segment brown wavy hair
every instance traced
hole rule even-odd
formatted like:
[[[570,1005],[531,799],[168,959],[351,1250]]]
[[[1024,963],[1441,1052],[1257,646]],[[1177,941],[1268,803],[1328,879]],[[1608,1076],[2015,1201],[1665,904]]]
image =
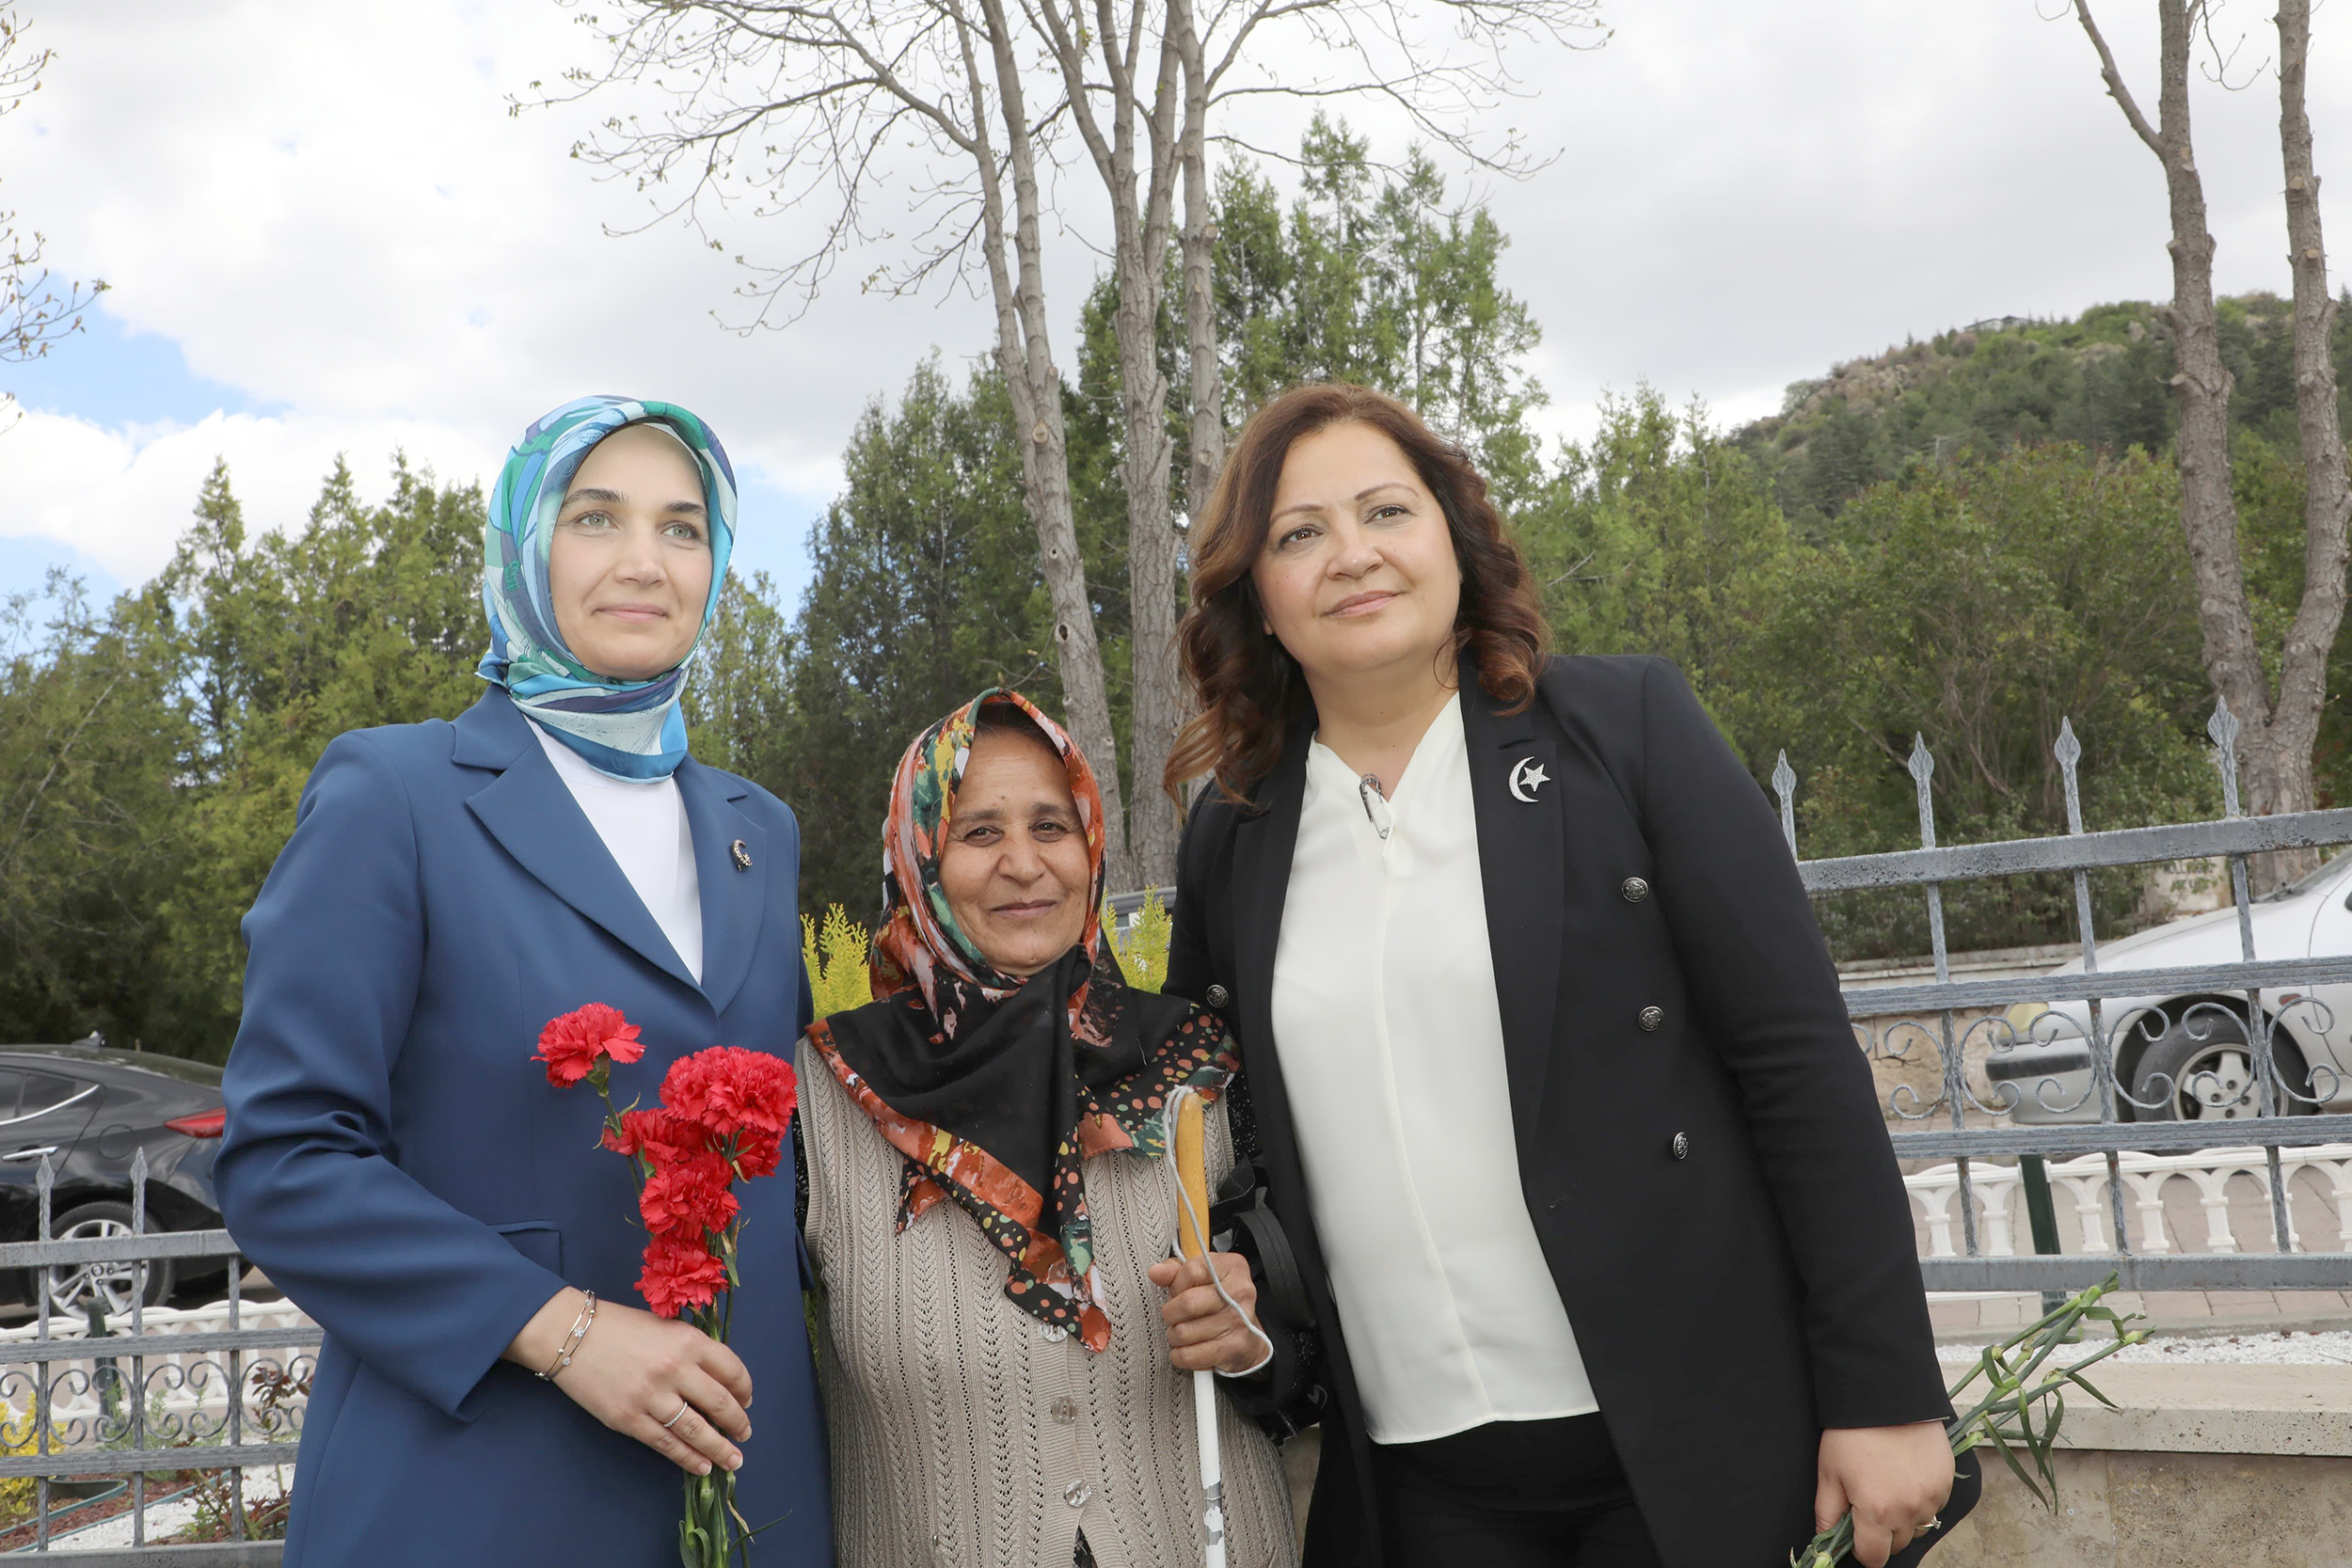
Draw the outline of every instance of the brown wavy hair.
[[[1460,448],[1433,432],[1412,409],[1390,396],[1359,386],[1331,383],[1293,388],[1260,408],[1239,436],[1192,536],[1191,602],[1175,638],[1198,712],[1178,736],[1163,771],[1163,786],[1181,802],[1183,783],[1207,773],[1237,802],[1277,766],[1292,723],[1311,712],[1311,697],[1297,661],[1266,629],[1251,572],[1264,547],[1279,477],[1291,446],[1303,437],[1348,421],[1374,426],[1406,453],[1445,516],[1463,580],[1454,637],[1441,657],[1449,666],[1466,650],[1476,662],[1481,688],[1513,713],[1532,701],[1549,644],[1549,628],[1523,557],[1488,496],[1487,483]]]

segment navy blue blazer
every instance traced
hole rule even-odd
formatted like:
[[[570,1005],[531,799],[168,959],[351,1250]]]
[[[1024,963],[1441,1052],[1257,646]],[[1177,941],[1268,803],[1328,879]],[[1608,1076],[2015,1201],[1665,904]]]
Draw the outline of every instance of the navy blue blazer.
[[[613,1070],[615,1101],[652,1103],[671,1061],[717,1043],[789,1053],[809,1016],[796,908],[799,831],[787,807],[748,781],[688,761],[675,773],[692,836],[704,918],[705,980],[696,984],[577,805],[511,699],[494,688],[460,719],[343,734],[328,747],[303,793],[294,832],[243,926],[249,950],[242,1023],[227,1070],[228,1127],[215,1171],[224,1215],[239,1244],[326,1332],[301,1443],[285,1561],[292,1568],[507,1568],[519,1561],[646,1568],[675,1560],[680,1470],[637,1441],[610,1431],[559,1390],[500,1357],[517,1331],[566,1282],[635,1306],[642,1243],[627,1161],[597,1147],[602,1103],[586,1085],[557,1091],[531,1057],[544,1022],[593,1000],[619,1007],[643,1029],[644,1060]],[[789,1150],[780,1176],[743,1183],[742,1288],[733,1338],[755,1381],[754,1431],[739,1482],[741,1512],[756,1527],[761,1568],[820,1568],[833,1562],[825,1447],[803,1311]]]

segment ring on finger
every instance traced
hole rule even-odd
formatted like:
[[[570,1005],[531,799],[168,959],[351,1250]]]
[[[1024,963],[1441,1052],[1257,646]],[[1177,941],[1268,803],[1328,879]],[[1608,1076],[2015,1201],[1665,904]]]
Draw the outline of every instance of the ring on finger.
[[[691,1408],[691,1400],[683,1401],[677,1413],[667,1421],[660,1423],[665,1430],[673,1429],[675,1424],[687,1415]]]
[[[1942,1526],[1940,1514],[1924,1523],[1914,1526],[1911,1534],[1913,1540],[1917,1540],[1931,1533]]]

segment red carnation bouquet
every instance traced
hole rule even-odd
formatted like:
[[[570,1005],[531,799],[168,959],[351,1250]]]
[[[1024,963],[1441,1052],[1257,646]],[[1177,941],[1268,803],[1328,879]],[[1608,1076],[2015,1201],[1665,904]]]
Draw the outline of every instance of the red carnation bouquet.
[[[729,1338],[741,1220],[734,1182],[771,1175],[780,1167],[782,1139],[797,1105],[797,1084],[790,1062],[764,1053],[730,1047],[712,1047],[675,1061],[662,1079],[658,1108],[615,1110],[610,1088],[612,1063],[633,1064],[644,1054],[638,1029],[616,1008],[594,1003],[547,1023],[532,1059],[545,1063],[550,1085],[564,1088],[586,1080],[606,1101],[603,1146],[628,1158],[639,1190],[639,1216],[648,1235],[638,1290],[654,1314],[684,1320],[723,1344]],[[752,1529],[734,1507],[735,1474],[715,1467],[706,1476],[687,1475],[679,1540],[683,1568],[724,1568],[739,1558],[748,1564]]]

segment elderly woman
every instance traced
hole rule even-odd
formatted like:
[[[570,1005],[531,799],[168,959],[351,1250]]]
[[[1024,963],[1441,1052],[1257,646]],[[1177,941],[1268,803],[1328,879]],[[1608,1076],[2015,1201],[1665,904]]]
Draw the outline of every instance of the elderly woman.
[[[1191,1370],[1247,1375],[1268,1359],[1247,1264],[1230,1253],[1179,1265],[1169,1259],[1180,1198],[1164,1153],[1161,1109],[1180,1085],[1215,1096],[1233,1069],[1216,1016],[1126,985],[1098,923],[1104,875],[1100,796],[1088,764],[1060,728],[1015,693],[990,690],[925,731],[899,763],[884,830],[887,921],[873,944],[876,1002],[817,1023],[800,1048],[802,1149],[808,1164],[807,1240],[825,1290],[820,1366],[833,1449],[836,1532],[842,1568],[1185,1568],[1204,1560]],[[1228,1562],[1246,1568],[1295,1561],[1288,1497],[1272,1442],[1219,1400]],[[1219,1183],[1233,1162],[1222,1097],[1209,1107],[1209,1181]]]
[[[815,1379],[799,1314],[786,1309],[738,1353],[645,1309],[634,1288],[643,1243],[628,1164],[598,1147],[602,1107],[593,1093],[552,1089],[531,1048],[546,1022],[593,1000],[619,1007],[643,1029],[644,1059],[615,1072],[623,1099],[682,1055],[717,1043],[788,1051],[807,1010],[795,954],[798,832],[790,811],[757,786],[693,761],[677,705],[686,664],[719,599],[735,522],[735,487],[723,450],[699,419],[675,405],[592,397],[537,420],[511,453],[490,501],[483,587],[490,639],[482,698],[458,720],[351,732],[329,745],[303,794],[294,832],[248,916],[244,1018],[227,1070],[228,1128],[215,1170],[224,1216],[241,1245],[326,1331],[296,1465],[288,1568],[485,1568],[523,1562],[644,1566],[676,1559],[681,1469],[738,1468],[739,1504],[759,1525],[762,1568],[832,1563]],[[791,1303],[801,1287],[792,1246],[744,1250],[741,1284],[751,1301]],[[789,1238],[793,1198],[784,1182],[750,1182],[741,1191],[751,1234]]]

